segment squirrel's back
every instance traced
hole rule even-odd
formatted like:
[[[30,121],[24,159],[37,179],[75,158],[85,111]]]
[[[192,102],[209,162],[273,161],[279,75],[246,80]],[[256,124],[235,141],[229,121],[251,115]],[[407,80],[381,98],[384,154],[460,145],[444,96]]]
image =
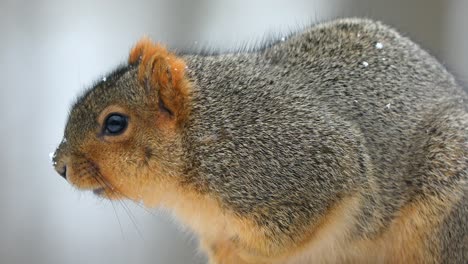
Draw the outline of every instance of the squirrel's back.
[[[192,118],[187,127],[189,154],[194,162],[189,170],[206,177],[194,177],[196,185],[208,192],[213,193],[237,213],[256,217],[259,224],[266,224],[286,234],[294,234],[324,214],[334,204],[351,193],[360,192],[364,200],[355,232],[369,236],[381,234],[410,202],[433,195],[446,195],[456,189],[455,201],[463,198],[466,189],[468,141],[467,97],[452,75],[430,55],[408,39],[380,23],[366,20],[348,19],[318,25],[254,53],[227,54],[214,56],[186,56],[190,76],[194,81],[193,108]],[[466,224],[466,211],[463,215]]]

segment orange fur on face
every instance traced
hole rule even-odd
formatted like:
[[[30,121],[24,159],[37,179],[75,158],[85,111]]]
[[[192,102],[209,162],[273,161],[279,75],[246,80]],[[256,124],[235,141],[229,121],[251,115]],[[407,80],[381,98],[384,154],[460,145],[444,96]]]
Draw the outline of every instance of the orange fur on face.
[[[128,62],[131,64],[135,64],[139,62],[138,77],[140,83],[148,89],[156,91],[160,99],[163,103],[172,113],[175,116],[176,124],[181,124],[187,117],[189,113],[190,87],[189,81],[186,79],[185,74],[186,65],[184,61],[159,44],[154,44],[147,38],[142,38],[131,51]],[[162,117],[160,121],[165,121]]]

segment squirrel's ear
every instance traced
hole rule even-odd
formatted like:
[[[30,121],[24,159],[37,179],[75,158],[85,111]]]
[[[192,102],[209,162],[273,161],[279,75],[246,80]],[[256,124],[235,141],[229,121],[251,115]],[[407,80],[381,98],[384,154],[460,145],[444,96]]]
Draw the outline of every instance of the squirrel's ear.
[[[161,45],[152,43],[149,39],[145,37],[140,40],[132,50],[129,57],[129,64],[134,65],[139,63],[138,76],[138,80],[146,89],[151,94],[157,95],[158,105],[160,112],[158,118],[160,122],[166,122],[167,125],[180,125],[185,121],[189,114],[190,84],[185,75],[186,63],[174,54],[169,52]]]

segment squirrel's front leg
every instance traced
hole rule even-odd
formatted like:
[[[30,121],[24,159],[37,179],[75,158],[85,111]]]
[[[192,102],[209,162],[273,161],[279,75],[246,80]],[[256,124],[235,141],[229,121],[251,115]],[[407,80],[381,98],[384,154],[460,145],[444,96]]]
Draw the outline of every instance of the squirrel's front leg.
[[[249,264],[245,261],[239,256],[238,251],[233,243],[229,239],[221,240],[214,242],[206,242],[202,243],[202,247],[207,254],[209,259],[209,264]]]

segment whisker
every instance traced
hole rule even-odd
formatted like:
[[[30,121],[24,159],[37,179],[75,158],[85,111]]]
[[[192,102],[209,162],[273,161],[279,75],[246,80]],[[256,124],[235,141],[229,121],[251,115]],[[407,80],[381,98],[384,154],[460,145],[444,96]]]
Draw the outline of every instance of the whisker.
[[[125,240],[125,236],[123,230],[121,222],[119,217],[115,206],[112,200],[109,200],[113,208],[115,216],[116,216],[118,224],[119,224],[120,229],[123,240]],[[104,187],[106,185],[104,181],[100,178],[93,174],[93,176],[100,185]]]
[[[128,206],[122,200],[118,200],[119,203],[127,214],[129,218],[132,222],[134,226],[142,240],[145,240],[142,233],[138,227],[135,216],[132,213]],[[124,194],[107,180],[98,172],[97,171],[96,176],[101,179],[111,192],[115,194],[116,193],[123,196],[128,199],[132,201],[133,201],[131,198]]]
[[[126,211],[129,218],[132,222],[134,226],[142,240],[146,241],[142,233],[138,227],[137,222],[135,217],[128,206],[123,200],[119,200],[120,203],[124,209]]]
[[[105,184],[105,186],[109,188],[113,193],[117,193],[118,195],[122,196],[128,200],[129,200],[135,205],[141,209],[142,209],[147,213],[148,213],[153,216],[155,216],[157,215],[153,212],[149,210],[141,204],[141,203],[134,200],[121,191],[107,180],[106,178],[99,173],[97,173],[97,175]]]

